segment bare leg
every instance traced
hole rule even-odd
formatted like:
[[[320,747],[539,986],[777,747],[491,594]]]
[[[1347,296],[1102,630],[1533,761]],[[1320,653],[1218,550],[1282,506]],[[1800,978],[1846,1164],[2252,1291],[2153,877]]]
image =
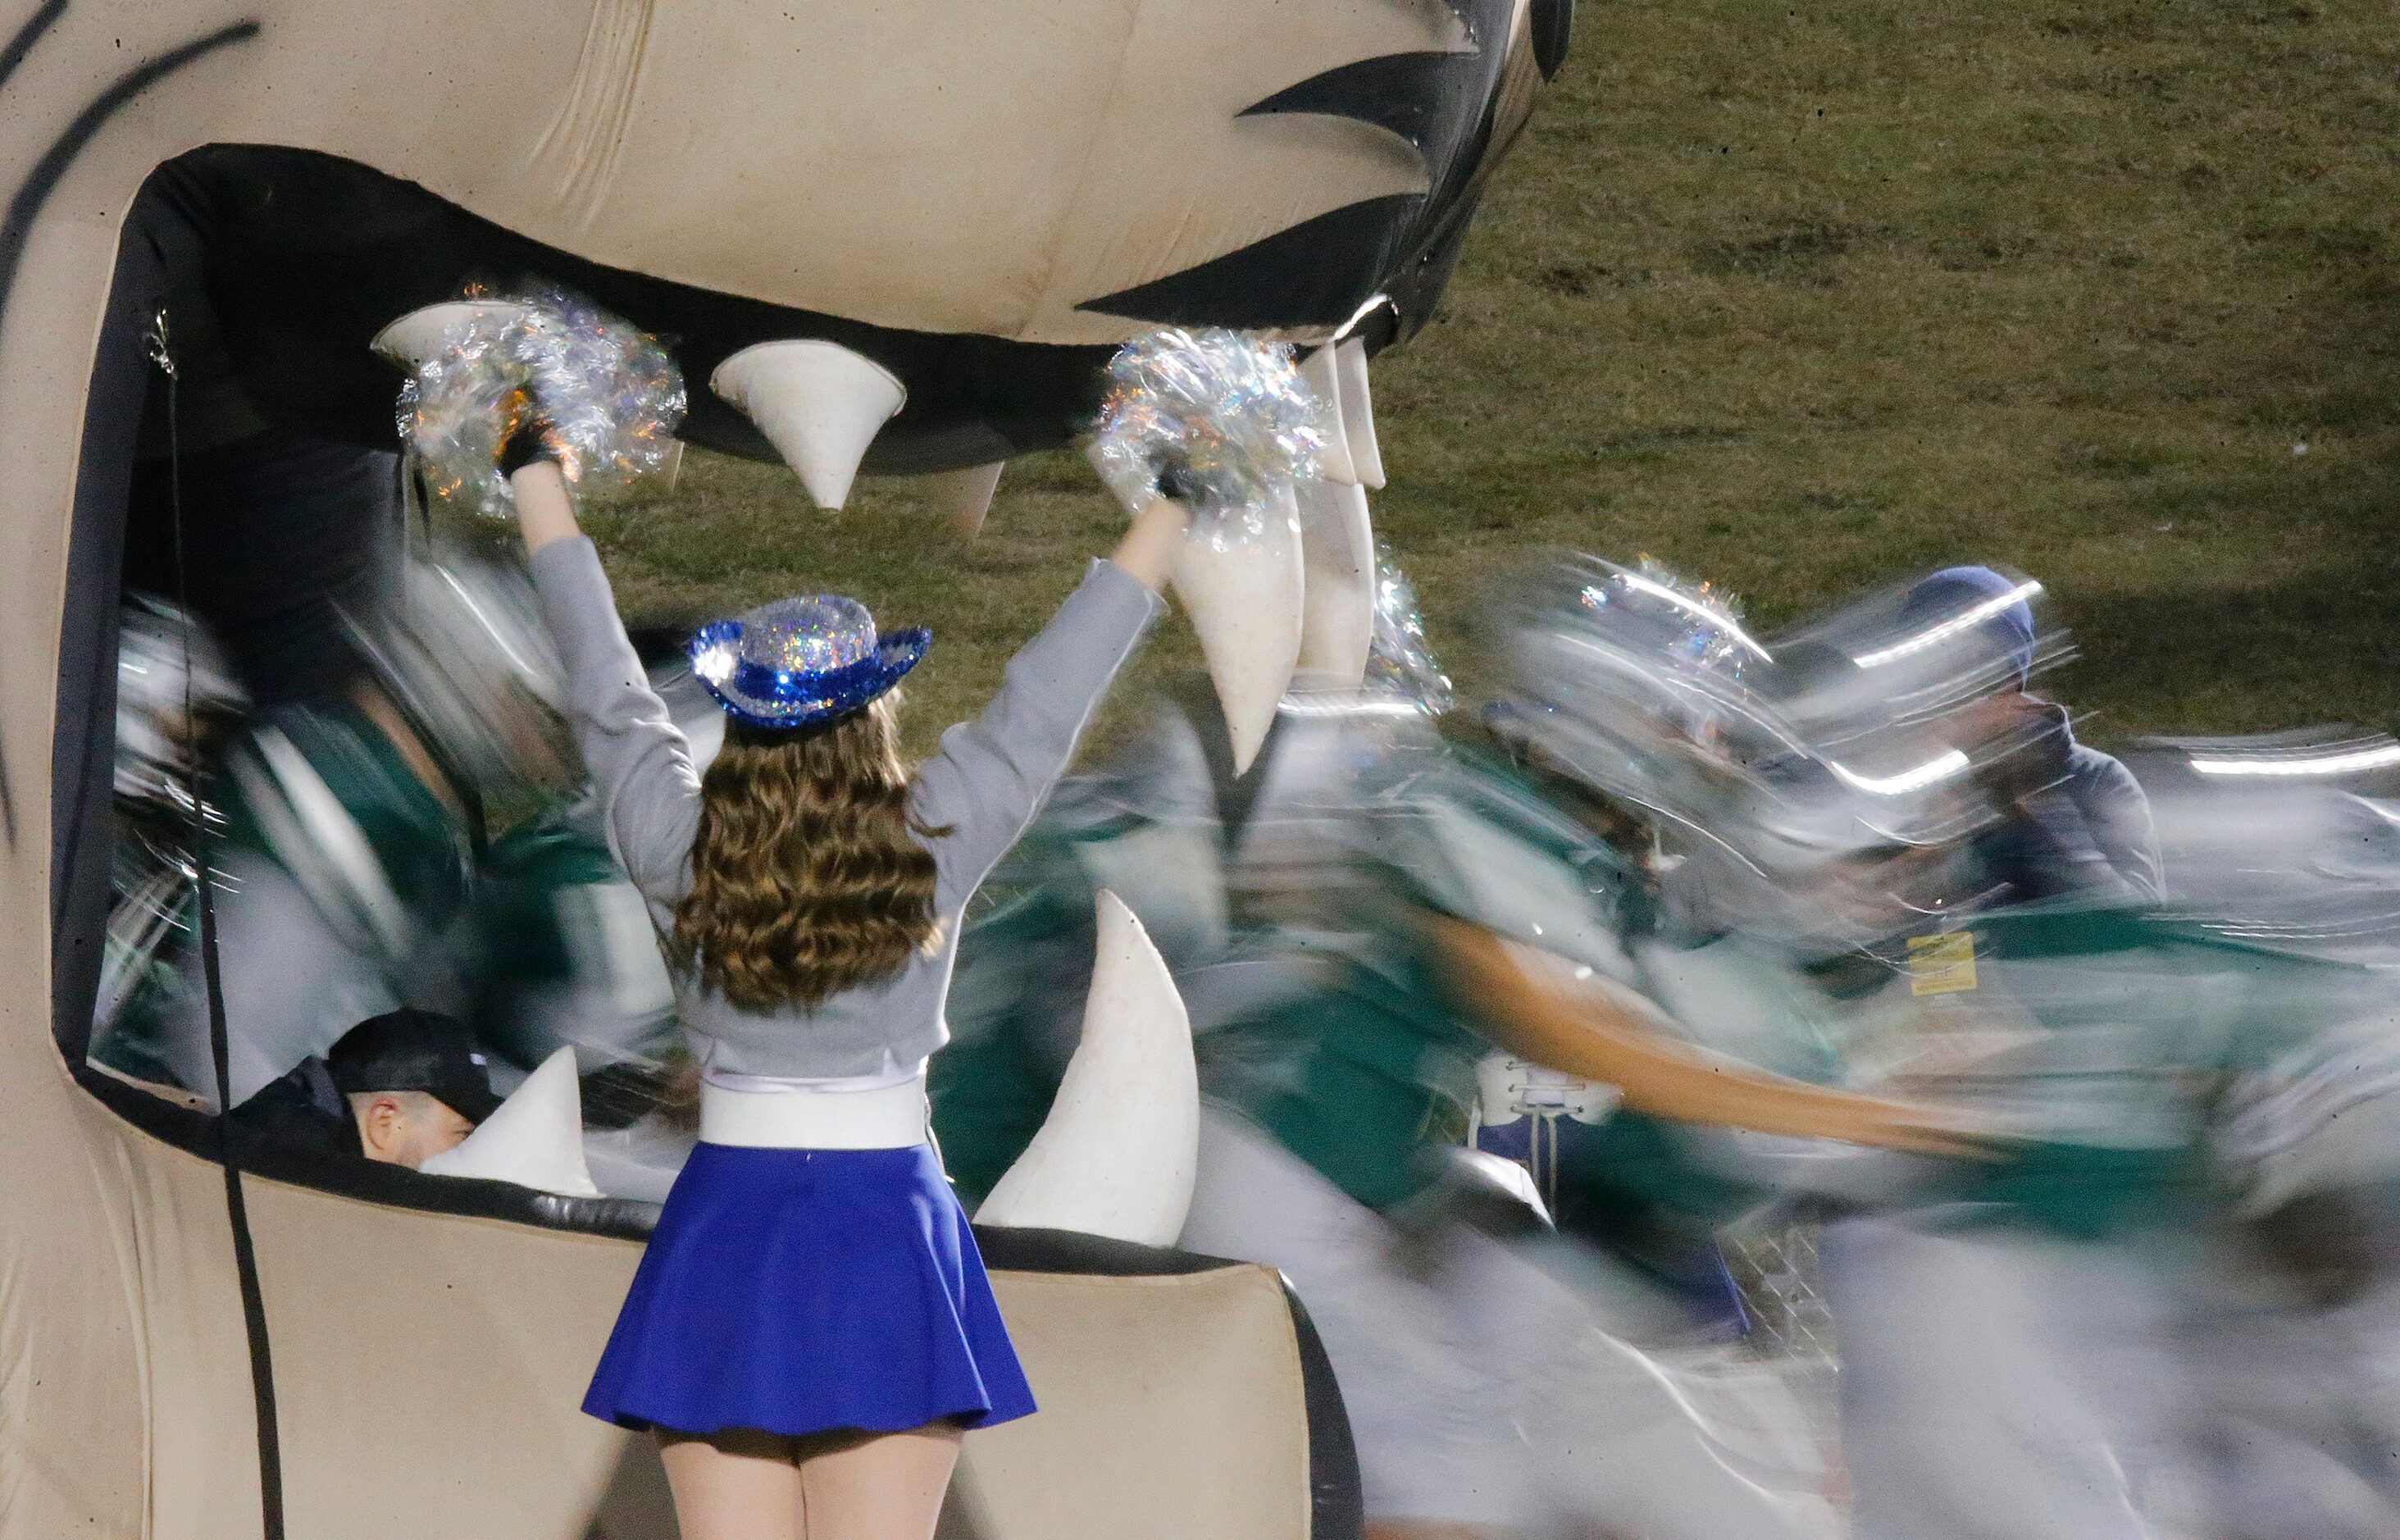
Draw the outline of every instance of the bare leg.
[[[661,1433],[661,1449],[683,1540],[809,1540],[803,1516],[803,1490],[794,1440],[760,1434],[725,1434],[707,1439]]]
[[[953,1424],[939,1423],[906,1432],[875,1436],[830,1446],[804,1445],[798,1468],[805,1515],[803,1540],[931,1540],[960,1450],[961,1432]]]

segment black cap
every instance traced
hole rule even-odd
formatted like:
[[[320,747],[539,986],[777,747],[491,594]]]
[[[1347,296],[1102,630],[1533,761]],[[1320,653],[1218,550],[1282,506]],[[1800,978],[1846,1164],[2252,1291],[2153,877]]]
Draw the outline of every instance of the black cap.
[[[501,1102],[490,1088],[485,1058],[469,1027],[455,1018],[430,1011],[404,1008],[362,1021],[344,1035],[328,1053],[327,1063],[336,1088],[345,1094],[414,1090],[430,1095],[472,1123],[481,1124]]]

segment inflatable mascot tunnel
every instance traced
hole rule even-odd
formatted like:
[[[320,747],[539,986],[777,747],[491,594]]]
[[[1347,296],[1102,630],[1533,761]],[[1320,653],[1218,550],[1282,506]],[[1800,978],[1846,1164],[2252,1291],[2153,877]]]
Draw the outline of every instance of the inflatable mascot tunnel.
[[[1009,456],[1067,442],[1098,396],[1098,369],[1119,342],[1163,322],[1262,330],[1300,344],[1343,408],[1351,479],[1376,482],[1366,361],[1427,319],[1484,184],[1564,49],[1571,0],[898,0],[865,5],[643,0],[10,0],[0,33],[0,1536],[347,1540],[432,1533],[623,1540],[672,1534],[652,1454],[575,1408],[638,1252],[645,1206],[412,1172],[253,1164],[207,1111],[146,1095],[87,1064],[117,838],[110,814],[119,584],[159,538],[127,531],[145,465],[177,465],[170,548],[269,603],[310,598],[320,542],[345,535],[338,505],[272,540],[239,532],[245,445],[394,447],[394,323],[484,282],[563,284],[669,342],[693,397],[682,435],[717,450],[791,461],[814,501],[839,505],[853,474],[948,474],[972,516]],[[957,1533],[1009,1537],[1342,1535],[1358,1523],[1343,1423],[1304,1322],[1272,1274],[1053,1227],[989,1231],[989,1254],[1045,1411],[971,1457]]]

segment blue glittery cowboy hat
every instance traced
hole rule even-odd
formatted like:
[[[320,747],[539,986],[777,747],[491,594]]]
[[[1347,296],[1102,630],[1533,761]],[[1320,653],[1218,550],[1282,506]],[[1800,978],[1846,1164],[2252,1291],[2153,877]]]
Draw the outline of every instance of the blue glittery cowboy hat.
[[[737,619],[711,622],[694,634],[689,648],[693,675],[731,717],[748,726],[768,729],[796,729],[819,725],[856,712],[891,688],[920,661],[931,645],[931,631],[919,628],[879,634],[869,611],[855,600],[838,595],[810,595],[784,599],[756,608]]]

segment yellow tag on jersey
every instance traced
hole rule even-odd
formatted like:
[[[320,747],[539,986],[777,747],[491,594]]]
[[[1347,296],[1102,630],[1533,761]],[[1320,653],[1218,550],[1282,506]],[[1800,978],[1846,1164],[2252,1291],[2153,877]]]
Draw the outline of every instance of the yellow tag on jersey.
[[[1964,931],[1908,938],[1910,989],[1915,996],[1939,995],[1976,989],[1977,986],[1973,933]]]

